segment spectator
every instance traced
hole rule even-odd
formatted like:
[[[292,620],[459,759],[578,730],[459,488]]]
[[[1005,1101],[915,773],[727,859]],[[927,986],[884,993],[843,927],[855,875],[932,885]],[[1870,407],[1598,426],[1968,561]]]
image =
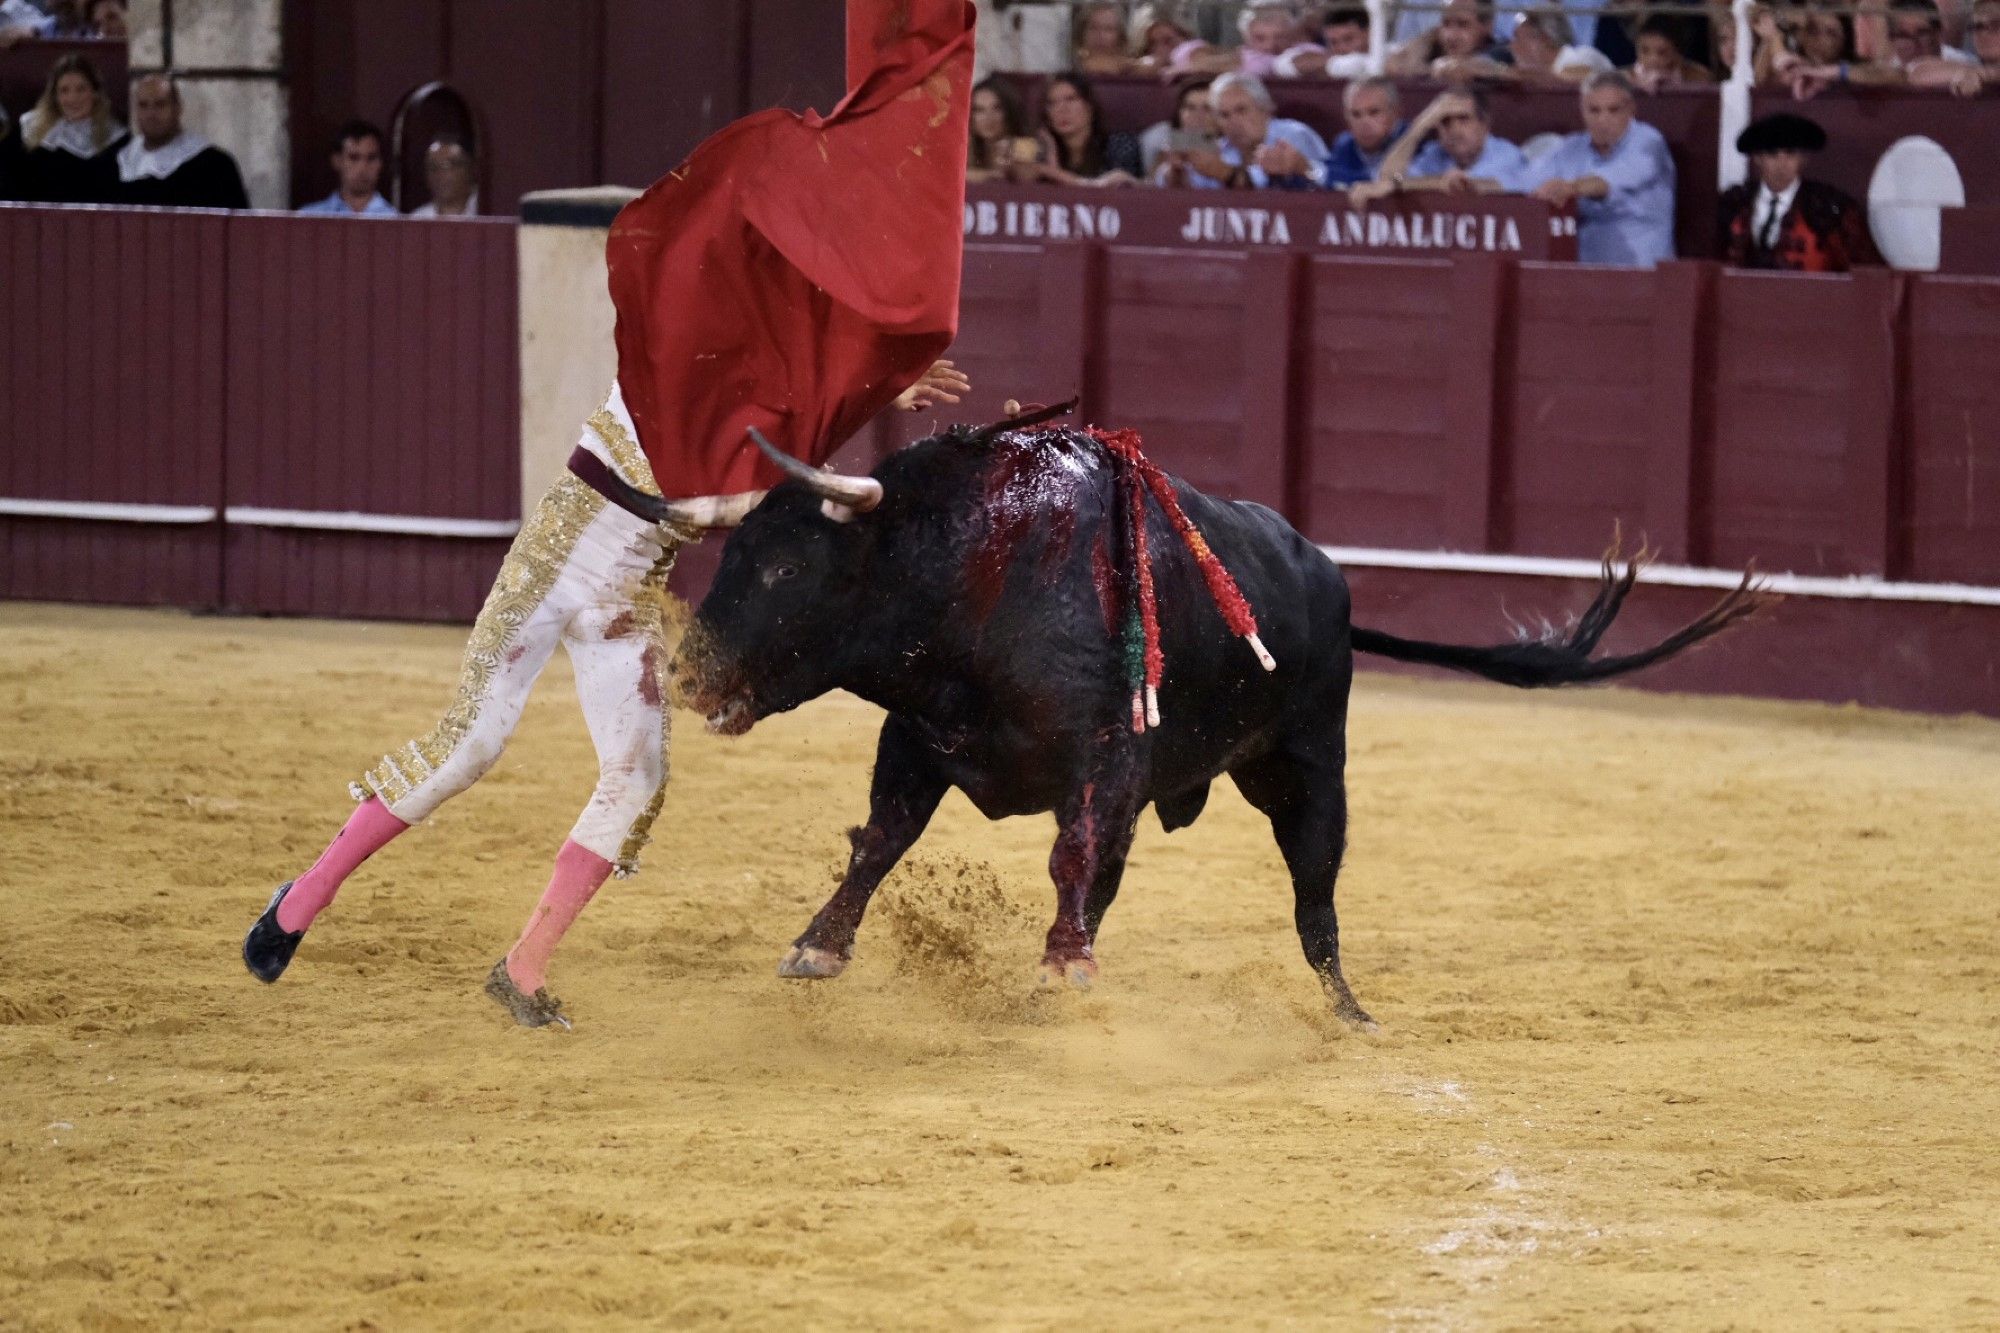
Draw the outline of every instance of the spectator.
[[[1854,36],[1846,16],[1815,4],[1798,12],[1790,39],[1794,50],[1782,52],[1769,62],[1770,82],[1789,86],[1795,99],[1805,101],[1836,82],[1869,85],[1894,85],[1909,82],[1908,72],[1902,62],[1856,61]],[[1922,13],[1917,14],[1918,24],[1905,26],[1910,32],[1921,26]],[[1928,15],[1935,20],[1934,6]]]
[[[24,41],[48,37],[54,33],[55,19],[29,0],[0,0],[0,51]]]
[[[1336,140],[1327,161],[1326,185],[1342,189],[1374,178],[1392,143],[1401,135],[1405,127],[1399,122],[1400,100],[1395,84],[1386,77],[1376,76],[1350,81],[1343,93],[1343,104],[1346,129]]]
[[[1143,3],[1135,10],[1128,29],[1128,47],[1133,54],[1132,65],[1147,72],[1167,71],[1172,65],[1174,53],[1194,36],[1191,30],[1174,17],[1165,4]]]
[[[1027,134],[1025,109],[1018,94],[1009,82],[998,76],[990,76],[974,88],[971,102],[967,178],[971,182],[993,181],[1007,178],[1017,163],[1034,161],[1036,144]]]
[[[1143,165],[1136,137],[1125,133],[1111,133],[1105,128],[1102,107],[1089,80],[1079,74],[1054,76],[1044,88],[1042,155],[1035,177],[1049,183],[1069,185],[1130,185],[1139,183]]]
[[[1856,265],[1881,263],[1870,236],[1864,210],[1850,197],[1828,185],[1801,177],[1807,157],[1825,147],[1826,134],[1815,122],[1792,113],[1778,113],[1754,122],[1737,137],[1736,148],[1750,158],[1751,179],[1724,192],[1719,202],[1718,251],[1725,263],[1742,268],[1841,273]]]
[[[1322,74],[1337,79],[1364,77],[1370,72],[1369,45],[1369,17],[1366,8],[1348,5],[1326,10],[1313,24],[1319,45],[1300,47],[1280,57],[1276,64],[1277,74],[1288,77],[1303,77]]]
[[[1354,185],[1349,197],[1358,205],[1402,190],[1495,193],[1517,187],[1527,168],[1526,158],[1515,144],[1490,134],[1490,106],[1482,91],[1449,89],[1436,96],[1390,149],[1375,180]]]
[[[1142,157],[1148,175],[1157,185],[1186,186],[1186,154],[1196,151],[1214,149],[1218,135],[1208,83],[1197,80],[1181,84],[1172,117],[1151,127],[1140,136]],[[1170,152],[1181,156],[1178,161],[1170,163],[1162,161]]]
[[[132,88],[134,133],[117,156],[119,182],[118,201],[130,205],[245,209],[250,206],[236,161],[228,154],[183,126],[183,103],[177,85],[166,74],[141,77]]]
[[[1522,14],[1514,28],[1508,44],[1509,63],[1481,57],[1463,63],[1459,70],[1471,77],[1521,83],[1529,86],[1562,87],[1577,83],[1592,73],[1614,69],[1608,57],[1594,48],[1577,44],[1570,18],[1559,5],[1545,5]]]
[[[104,203],[116,199],[118,178],[117,152],[124,142],[126,129],[115,120],[100,76],[89,58],[74,52],[55,61],[41,98],[19,123],[18,191],[25,199],[55,203]]]
[[[1857,59],[1849,19],[1845,14],[1820,5],[1808,5],[1799,16],[1794,38],[1799,55],[1812,64],[1834,64]]]
[[[1653,16],[1641,24],[1635,43],[1636,59],[1627,73],[1634,86],[1654,94],[1666,87],[1712,84],[1714,80],[1709,70],[1684,56],[1676,42],[1677,26],[1664,16]]]
[[[57,40],[93,39],[96,35],[85,15],[83,0],[40,0],[40,6],[49,17],[50,25],[42,34],[45,38]]]
[[[1077,8],[1074,19],[1075,67],[1086,75],[1114,75],[1128,72],[1132,64],[1125,48],[1125,20],[1123,6],[1115,0],[1094,0]]]
[[[1530,164],[1520,185],[1556,207],[1575,202],[1579,218],[1579,257],[1582,262],[1646,267],[1673,257],[1675,170],[1670,151],[1658,130],[1635,120],[1636,100],[1632,86],[1622,74],[1602,73],[1591,76],[1582,86],[1581,108],[1586,130],[1566,136],[1557,148]]]
[[[1512,56],[1493,45],[1493,8],[1490,0],[1451,0],[1434,26],[1389,54],[1386,72],[1399,75],[1448,77],[1467,73],[1467,66],[1478,60],[1506,64]]]
[[[470,151],[457,139],[448,138],[435,141],[426,150],[424,166],[427,187],[431,197],[430,201],[412,211],[411,217],[427,219],[476,217],[479,212],[479,200],[476,185],[476,165]]]
[[[1976,96],[1987,87],[2000,84],[2000,0],[1979,0],[1974,6],[1968,26],[1976,65],[1963,65],[1950,60],[1919,61],[1909,69],[1909,81],[1917,86],[1948,87],[1959,96]]]
[[[1943,45],[1943,21],[1936,0],[1892,0],[1888,13],[1889,41],[1895,62],[1906,68],[1926,60],[1940,60],[1969,65],[1978,63],[1977,58],[1958,47]]]
[[[1194,169],[1189,184],[1202,188],[1307,188],[1324,184],[1326,146],[1318,134],[1300,121],[1275,117],[1275,103],[1263,82],[1251,74],[1233,73],[1220,76],[1211,87],[1211,101],[1223,141],[1217,151],[1187,154],[1187,162]]]
[[[93,35],[100,39],[124,41],[129,40],[129,21],[126,0],[90,0],[86,10],[86,22]]]
[[[1361,6],[1343,6],[1327,10],[1319,20],[1319,33],[1321,42],[1330,57],[1357,56],[1365,57],[1368,53],[1370,29],[1368,11]]]
[[[0,50],[27,39],[68,40],[88,39],[113,35],[99,32],[89,14],[96,7],[82,0],[0,0]]]
[[[1238,56],[1240,72],[1260,78],[1267,78],[1276,75],[1278,61],[1289,53],[1318,50],[1309,43],[1300,42],[1296,17],[1289,4],[1265,1],[1245,6],[1239,17],[1242,44]]]
[[[301,207],[298,211],[303,214],[343,216],[396,217],[398,213],[378,191],[383,164],[384,137],[379,129],[367,121],[356,119],[345,123],[336,134],[331,161],[339,181],[337,189],[325,199]]]

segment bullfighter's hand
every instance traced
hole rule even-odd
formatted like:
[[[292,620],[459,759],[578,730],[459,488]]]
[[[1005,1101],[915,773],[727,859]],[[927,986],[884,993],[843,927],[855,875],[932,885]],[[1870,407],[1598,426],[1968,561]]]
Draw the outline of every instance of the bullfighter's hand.
[[[956,404],[961,401],[960,395],[970,391],[970,380],[948,360],[941,360],[934,363],[918,380],[895,399],[893,406],[900,410],[913,412],[928,410],[939,403]]]

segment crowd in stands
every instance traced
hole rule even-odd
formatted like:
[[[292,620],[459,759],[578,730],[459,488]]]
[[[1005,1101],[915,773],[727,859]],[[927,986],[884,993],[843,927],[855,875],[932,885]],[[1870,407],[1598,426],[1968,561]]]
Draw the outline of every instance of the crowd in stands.
[[[251,205],[236,158],[185,124],[182,92],[170,73],[142,73],[130,87],[131,126],[120,123],[99,69],[88,55],[73,49],[52,56],[42,94],[15,119],[0,106],[0,201],[245,209]],[[37,42],[129,39],[125,0],[0,0],[0,50]],[[378,128],[359,120],[340,127],[331,160],[339,186],[329,197],[299,210],[306,213],[374,217],[400,215],[379,191],[387,140]],[[452,137],[430,144],[423,163],[431,201],[412,211],[411,216],[437,219],[478,215],[477,165],[468,146]]]
[[[1348,1],[1308,14],[1286,0],[1251,0],[1238,14],[1239,45],[1207,41],[1171,4],[1093,0],[1076,9],[1075,71],[1049,78],[1033,116],[1006,75],[992,77],[975,89],[968,177],[976,181],[1249,190],[1342,191],[1358,206],[1402,192],[1519,193],[1577,209],[1579,257],[1587,262],[1646,266],[1674,255],[1675,164],[1667,142],[1643,117],[1649,94],[1728,80],[1735,55],[1733,14],[1680,3],[1649,14],[1642,3],[1570,11],[1556,3],[1501,17],[1489,0],[1447,0],[1426,9],[1391,10],[1393,43],[1381,73],[1369,70],[1370,13]],[[2000,78],[2000,0],[1888,0],[1853,14],[1808,2],[1753,10],[1753,80],[1806,99],[1836,82],[1944,87],[1969,96]],[[1746,132],[1737,146],[1751,158],[1751,181],[1724,196],[1716,251],[1745,266],[1833,271],[1878,260],[1854,200],[1800,176],[1808,156],[1826,143],[1819,126],[1796,115],[1765,118]],[[1492,133],[1486,88],[1494,84],[1576,88],[1579,127],[1530,153]],[[1176,82],[1172,116],[1134,136],[1108,127],[1092,77],[1151,75]],[[1343,79],[1343,131],[1330,143],[1310,125],[1278,115],[1269,80]],[[1414,117],[1405,116],[1396,79],[1421,76],[1449,85]]]
[[[1548,5],[1523,13],[1500,13],[1489,0],[1426,0],[1392,5],[1387,59],[1379,71],[1369,64],[1369,14],[1352,0],[1308,12],[1294,0],[1248,0],[1237,13],[1238,43],[1211,42],[1196,35],[1199,0],[1155,0],[1130,6],[1122,0],[1090,0],[1076,7],[1074,71],[1087,76],[1148,75],[1173,80],[1235,72],[1267,78],[1351,78],[1370,74],[1555,84],[1618,69],[1641,91],[1724,81],[1735,64],[1736,21],[1728,5],[1612,0],[1607,4]],[[2000,0],[1786,0],[1752,7],[1752,74],[1757,85],[1787,88],[1802,101],[1836,82],[1947,88],[1971,96],[2000,80]]]

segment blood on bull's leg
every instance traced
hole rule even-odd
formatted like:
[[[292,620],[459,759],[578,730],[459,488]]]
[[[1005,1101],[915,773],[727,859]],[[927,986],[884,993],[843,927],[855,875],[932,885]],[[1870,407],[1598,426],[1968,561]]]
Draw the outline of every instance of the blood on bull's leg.
[[[799,979],[824,979],[838,976],[850,962],[856,933],[876,887],[925,830],[948,785],[931,760],[927,745],[913,728],[891,715],[880,734],[871,786],[869,823],[851,832],[853,848],[843,881],[779,964],[779,975]]]
[[[1059,832],[1048,863],[1057,894],[1057,916],[1049,931],[1042,967],[1044,985],[1065,980],[1081,988],[1092,984],[1099,969],[1093,953],[1096,931],[1118,888],[1135,831],[1137,815],[1142,803],[1134,757],[1122,746],[1100,764],[1099,771],[1058,812]]]
[[[1305,759],[1277,753],[1231,771],[1245,798],[1267,815],[1292,879],[1295,897],[1295,923],[1306,959],[1318,975],[1338,1017],[1355,1027],[1373,1031],[1377,1025],[1359,1004],[1345,980],[1340,962],[1334,891],[1344,849],[1347,809],[1344,785],[1344,745],[1333,743],[1311,747],[1318,752]]]

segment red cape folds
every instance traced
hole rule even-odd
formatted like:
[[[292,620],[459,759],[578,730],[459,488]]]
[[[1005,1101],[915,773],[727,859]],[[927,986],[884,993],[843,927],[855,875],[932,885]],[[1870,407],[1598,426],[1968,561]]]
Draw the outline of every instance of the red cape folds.
[[[765,111],[728,126],[703,143],[683,165],[626,207],[613,224],[607,251],[622,393],[661,491],[671,498],[752,490],[776,484],[781,475],[745,438],[753,424],[787,451],[817,466],[914,381],[951,344],[957,325],[974,8],[967,0],[848,0],[847,97],[828,115]]]

